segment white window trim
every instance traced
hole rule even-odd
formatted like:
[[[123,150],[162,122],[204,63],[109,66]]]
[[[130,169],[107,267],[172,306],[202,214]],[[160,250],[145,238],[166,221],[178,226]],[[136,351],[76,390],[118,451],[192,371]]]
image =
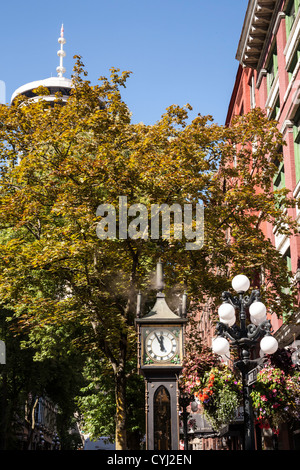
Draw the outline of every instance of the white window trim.
[[[299,9],[296,17],[288,39],[284,50],[284,54],[286,58],[286,69],[287,71],[290,67],[292,60],[297,48],[299,42],[300,26],[300,7]]]
[[[268,118],[272,112],[279,94],[279,79],[278,72],[271,87],[271,88],[267,99],[265,105],[266,110],[267,108],[267,112]]]
[[[292,75],[291,79],[284,96],[284,102],[286,101],[290,92],[292,88],[294,88],[295,79],[298,74],[300,66],[300,61],[298,61],[294,71]],[[297,86],[298,82],[298,80],[296,83]]]

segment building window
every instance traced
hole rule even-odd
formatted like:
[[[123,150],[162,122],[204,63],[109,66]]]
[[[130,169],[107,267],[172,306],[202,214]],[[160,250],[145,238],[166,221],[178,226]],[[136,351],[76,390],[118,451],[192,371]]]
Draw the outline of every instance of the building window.
[[[273,181],[274,189],[277,190],[284,188],[285,188],[285,179],[284,166],[283,162],[278,162],[278,172]]]
[[[291,255],[290,248],[289,247],[283,256],[283,257],[286,261],[286,262],[288,270],[289,271],[293,270],[292,269],[291,260]]]
[[[295,164],[296,184],[300,181],[300,108],[295,116],[293,130],[294,140],[294,144]]]
[[[275,104],[270,115],[270,119],[273,120],[275,120],[276,119],[278,114],[280,110],[280,102],[279,95],[276,100]]]
[[[290,0],[287,7],[286,12],[286,27],[287,39],[289,36],[292,28],[297,14],[299,9],[300,0]]]
[[[250,86],[250,101],[251,109],[255,108],[256,104],[255,95],[255,82],[253,74],[251,77]]]
[[[300,58],[300,43],[299,43],[293,57],[291,62],[288,68],[289,81],[291,81],[292,77]]]
[[[278,170],[276,174],[273,179],[273,187],[274,191],[276,191],[285,188],[285,175],[284,162],[282,161],[277,160],[276,159],[275,164],[276,165]],[[279,209],[284,203],[285,197],[279,199],[277,203]],[[282,154],[282,147],[280,151]]]
[[[268,94],[270,91],[272,86],[277,75],[278,69],[277,51],[277,47],[275,46],[272,51],[269,60],[267,68],[267,86]]]

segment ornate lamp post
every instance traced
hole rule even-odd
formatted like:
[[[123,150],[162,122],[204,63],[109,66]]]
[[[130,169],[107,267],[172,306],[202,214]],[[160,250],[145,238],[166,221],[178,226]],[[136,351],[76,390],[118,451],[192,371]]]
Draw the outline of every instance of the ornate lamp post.
[[[238,275],[233,278],[232,286],[238,295],[234,296],[228,291],[222,292],[222,298],[223,302],[218,310],[220,320],[216,328],[218,335],[213,341],[212,348],[215,353],[221,355],[227,355],[230,349],[230,345],[238,350],[238,359],[234,364],[241,372],[242,376],[244,415],[244,450],[255,450],[254,418],[247,376],[250,370],[257,366],[261,360],[261,355],[275,353],[278,347],[277,341],[271,334],[271,326],[270,321],[266,319],[266,308],[260,299],[260,290],[253,290],[250,295],[245,295],[250,286],[250,281],[245,275]],[[254,358],[256,348],[260,339],[260,357]],[[236,322],[237,318],[236,311],[239,310],[239,326]],[[250,317],[250,324],[247,320],[248,312]]]

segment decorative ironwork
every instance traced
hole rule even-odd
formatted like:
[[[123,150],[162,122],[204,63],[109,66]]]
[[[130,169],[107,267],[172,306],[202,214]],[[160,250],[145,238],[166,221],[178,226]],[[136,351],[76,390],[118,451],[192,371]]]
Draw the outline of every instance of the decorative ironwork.
[[[240,313],[240,327],[235,323],[232,327],[222,322],[217,322],[216,329],[217,334],[231,341],[232,346],[246,346],[252,348],[255,346],[258,339],[266,334],[271,334],[271,324],[269,320],[266,320],[257,325],[251,323],[247,325],[246,321],[247,317],[247,310],[254,301],[261,301],[259,290],[253,290],[250,295],[243,295],[242,293],[237,296],[233,296],[230,292],[226,291],[223,292],[221,297],[224,303],[230,303],[235,309],[239,309]]]

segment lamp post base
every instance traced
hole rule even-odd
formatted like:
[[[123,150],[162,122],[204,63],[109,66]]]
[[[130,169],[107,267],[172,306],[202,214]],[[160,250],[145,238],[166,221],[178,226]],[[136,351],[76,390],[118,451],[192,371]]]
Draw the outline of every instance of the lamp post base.
[[[255,450],[255,436],[254,421],[254,417],[250,394],[250,387],[246,383],[247,378],[245,373],[245,378],[243,375],[243,388],[244,410],[244,450]]]
[[[252,361],[245,361],[241,360],[235,364],[241,372],[242,377],[243,397],[244,426],[244,450],[256,450],[255,441],[255,433],[254,416],[251,397],[250,394],[250,387],[248,384],[248,373],[251,366]]]

